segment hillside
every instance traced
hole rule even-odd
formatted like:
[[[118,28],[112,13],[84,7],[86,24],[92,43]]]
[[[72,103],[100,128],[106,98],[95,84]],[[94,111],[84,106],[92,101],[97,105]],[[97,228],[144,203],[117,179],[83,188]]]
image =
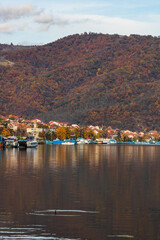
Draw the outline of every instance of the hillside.
[[[0,64],[0,96],[1,114],[11,113],[26,116],[35,117],[40,116],[47,121],[51,119],[63,121],[76,122],[82,124],[90,124],[109,125],[123,129],[129,128],[131,130],[145,130],[156,129],[160,131],[160,39],[152,36],[141,36],[137,35],[125,36],[97,34],[86,34],[69,36],[47,45],[23,49],[13,49],[10,51],[3,51],[0,47],[0,58],[12,64],[8,65]]]

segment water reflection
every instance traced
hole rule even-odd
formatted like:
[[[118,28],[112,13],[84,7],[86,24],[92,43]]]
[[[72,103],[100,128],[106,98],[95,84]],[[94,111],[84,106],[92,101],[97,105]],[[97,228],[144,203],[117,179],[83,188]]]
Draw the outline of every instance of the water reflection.
[[[18,226],[22,231],[23,239],[29,237],[35,239],[39,237],[43,239],[75,239],[79,238],[84,239],[123,239],[127,238],[142,239],[159,239],[160,235],[160,171],[160,146],[143,146],[121,145],[117,146],[97,145],[62,146],[42,145],[35,149],[6,149],[0,151],[0,221],[2,228],[0,231],[0,238],[7,239],[15,237],[21,239],[14,231],[18,231]],[[32,231],[27,230],[27,226],[34,229],[34,236]],[[10,227],[10,234],[6,233]],[[42,226],[39,230],[36,226]]]
[[[102,164],[107,162],[107,165],[112,165],[117,163],[119,159],[124,162],[125,165],[130,163],[145,162],[152,161],[152,162],[157,160],[157,155],[159,155],[159,147],[147,146],[120,146],[98,145],[90,145],[92,146],[85,145],[73,146],[59,145],[55,146],[49,145],[44,145],[36,149],[11,149],[11,148],[4,150],[0,150],[0,160],[7,159],[6,166],[8,171],[10,169],[14,170],[18,168],[19,164],[21,165],[23,160],[23,165],[25,162],[27,167],[29,166],[33,168],[37,168],[38,169],[42,168],[47,164],[51,169],[58,168],[62,168],[68,165],[73,166],[71,167],[76,167],[80,160],[83,161],[85,160],[87,165],[97,167]]]

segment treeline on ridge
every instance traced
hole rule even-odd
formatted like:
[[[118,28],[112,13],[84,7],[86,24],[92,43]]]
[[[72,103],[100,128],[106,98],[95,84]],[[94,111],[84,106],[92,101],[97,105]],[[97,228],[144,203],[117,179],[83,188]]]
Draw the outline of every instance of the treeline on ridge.
[[[0,65],[0,96],[1,114],[7,114],[9,113],[32,117],[42,117],[42,119],[48,121],[52,119],[62,121],[67,121],[80,124],[106,125],[123,129],[138,130],[146,130],[155,129],[160,130],[160,38],[149,36],[141,36],[137,35],[125,36],[102,34],[86,34],[69,36],[52,43],[46,45],[23,49],[14,49],[7,51],[0,47],[0,56],[15,64],[7,67]]]

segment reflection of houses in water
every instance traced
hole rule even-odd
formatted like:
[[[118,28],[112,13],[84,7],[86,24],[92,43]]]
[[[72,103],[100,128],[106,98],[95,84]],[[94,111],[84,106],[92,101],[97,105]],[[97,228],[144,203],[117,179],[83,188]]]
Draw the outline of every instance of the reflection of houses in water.
[[[2,150],[0,148],[0,162],[2,159]]]
[[[3,163],[7,168],[7,172],[14,171],[20,167],[24,168],[29,167],[36,169],[42,169],[46,166],[50,166],[50,169],[58,168],[62,168],[68,166],[73,168],[78,167],[80,163],[87,165],[91,167],[98,167],[103,169],[105,165],[110,166],[115,166],[119,164],[119,159],[123,160],[123,164],[129,164],[135,162],[151,161],[155,161],[157,156],[159,153],[159,147],[153,146],[146,146],[122,145],[117,145],[113,146],[109,145],[75,145],[71,146],[61,145],[56,145],[56,146],[45,144],[47,145],[41,145],[34,149],[30,148],[26,149],[6,148],[5,151],[1,150],[0,153],[0,160],[6,159]]]
[[[145,146],[127,145],[128,146],[122,145],[124,146],[120,146],[119,157],[124,159],[124,162],[128,163],[130,162],[137,161],[135,162],[142,161],[140,162],[147,161],[147,159],[152,159],[153,161],[156,157],[156,150],[155,152],[156,147],[154,146]]]
[[[34,168],[40,167],[39,166],[37,155],[37,151],[38,152],[36,148],[28,148],[26,149],[27,159],[30,165],[32,165],[33,169]]]
[[[71,165],[72,167],[76,167],[78,164],[88,162],[90,166],[95,167],[93,166],[98,167],[96,166],[100,165],[103,167],[104,162],[110,162],[112,163],[117,161],[117,157],[118,153],[117,146],[101,145],[90,145],[82,144],[84,145],[70,146],[63,146],[61,145],[51,146],[51,150],[49,158],[49,162],[50,166],[59,167],[63,167],[67,165]]]
[[[77,163],[76,152],[76,147],[73,145],[69,146],[65,145],[56,145],[58,146],[54,146],[55,151],[54,160],[55,167],[62,167],[68,165],[73,166],[71,167],[75,167]]]
[[[33,149],[29,148],[28,149],[18,148],[6,148],[4,152],[5,163],[7,167],[7,171],[16,171],[19,167],[24,168],[28,167],[34,168],[35,166],[35,161],[37,161],[36,167],[38,167],[39,163],[38,162],[38,158],[37,160],[36,155],[37,149]]]
[[[95,167],[99,165],[102,167],[107,162],[108,165],[111,161],[111,164],[116,161],[117,161],[117,154],[118,156],[117,146],[112,145],[94,145],[92,146],[88,146],[87,152],[88,156],[88,159],[90,166],[95,166]]]
[[[71,165],[73,168],[76,164],[76,155],[75,146],[57,145],[51,145],[47,144],[45,145],[39,145],[37,149],[31,149],[27,149],[27,153],[29,159],[32,160],[33,167],[39,169],[45,167],[43,166],[49,165],[51,169],[53,169],[57,167],[63,167],[67,165]],[[28,150],[29,150],[31,151],[28,152]]]
[[[42,146],[38,146],[38,148],[34,148],[26,149],[31,151],[29,153],[30,155],[33,160],[33,168],[36,169],[42,169],[46,163],[44,162],[47,161],[46,153],[45,149],[45,145],[40,145]]]
[[[18,157],[18,149],[14,148],[13,149],[11,148],[6,148],[4,154],[5,160],[7,160],[6,163],[8,173],[10,171],[15,171],[18,167],[19,162]]]
[[[2,159],[2,149],[0,149],[0,162]]]

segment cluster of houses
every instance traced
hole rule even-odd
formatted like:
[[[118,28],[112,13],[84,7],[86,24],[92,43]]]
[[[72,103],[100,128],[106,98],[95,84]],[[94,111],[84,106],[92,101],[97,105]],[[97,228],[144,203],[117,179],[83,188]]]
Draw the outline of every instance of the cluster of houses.
[[[80,131],[84,128],[76,124],[73,124],[69,125],[69,123],[65,122],[51,121],[47,124],[41,121],[41,119],[37,119],[27,120],[17,116],[11,115],[7,116],[9,117],[1,116],[0,117],[0,135],[4,136],[6,134],[10,135],[14,135],[24,137],[28,135],[32,135],[36,137],[36,138],[41,137],[47,135],[47,133],[52,132],[52,133],[56,132],[56,129],[60,127],[69,128],[70,132],[74,132],[75,130],[76,129]],[[85,131],[91,132],[97,137],[106,137],[111,139],[115,139],[119,141],[146,141],[155,140],[159,141],[160,139],[160,133],[155,130],[147,132],[133,132],[129,130],[112,129],[112,127],[106,127],[94,126],[90,125],[86,127],[85,127]]]

